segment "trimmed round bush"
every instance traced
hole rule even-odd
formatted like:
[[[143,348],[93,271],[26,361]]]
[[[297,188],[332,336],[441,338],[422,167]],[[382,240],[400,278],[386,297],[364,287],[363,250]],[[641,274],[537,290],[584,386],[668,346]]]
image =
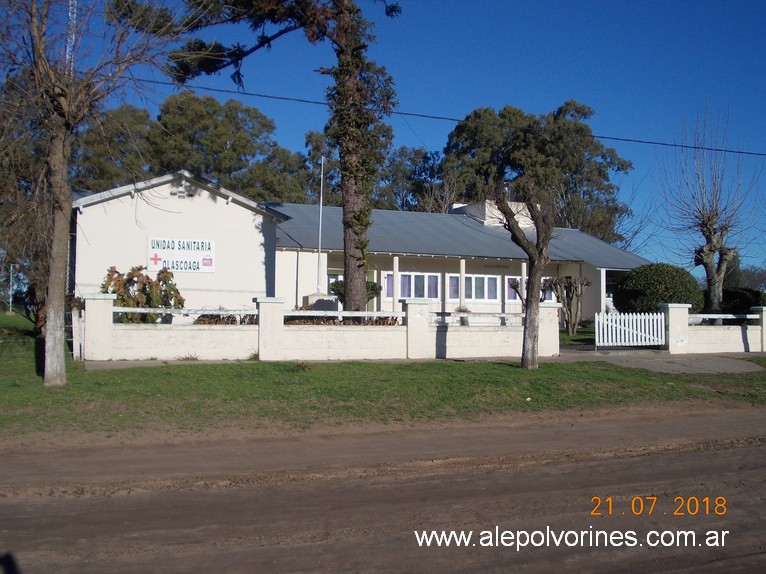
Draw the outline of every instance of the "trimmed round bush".
[[[702,309],[704,304],[703,292],[694,276],[685,269],[667,264],[661,263],[644,265],[631,270],[616,286],[613,296],[615,307],[621,312],[657,312],[658,305],[668,303],[691,304],[691,313],[697,313]]]

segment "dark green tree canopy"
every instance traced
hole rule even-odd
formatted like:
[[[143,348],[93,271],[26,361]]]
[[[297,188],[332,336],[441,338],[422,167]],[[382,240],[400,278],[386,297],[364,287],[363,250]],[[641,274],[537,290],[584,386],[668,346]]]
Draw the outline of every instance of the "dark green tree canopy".
[[[248,56],[271,45],[278,37],[301,29],[310,44],[326,41],[332,46],[336,59],[335,66],[319,69],[320,73],[331,76],[335,83],[326,91],[330,116],[325,133],[338,152],[343,203],[344,249],[344,271],[348,310],[363,310],[366,304],[367,230],[372,223],[370,201],[378,170],[390,143],[381,124],[382,118],[390,113],[394,102],[393,82],[385,69],[367,58],[367,47],[373,40],[371,26],[354,0],[289,0],[277,1],[185,0],[185,12],[176,20],[175,33],[193,35],[185,45],[171,55],[168,71],[179,84],[202,74],[213,74],[231,68],[233,81],[239,86],[243,85],[242,63]],[[247,44],[226,45],[219,40],[209,41],[199,36],[202,31],[213,31],[224,25],[247,25],[253,33]],[[119,0],[127,22],[144,29],[145,14],[152,11],[151,4],[138,0]],[[380,0],[388,16],[398,15],[400,9],[397,3]]]
[[[536,196],[550,213],[555,226],[578,228],[611,243],[622,239],[616,228],[619,218],[630,210],[617,199],[618,187],[610,181],[611,174],[630,171],[632,165],[596,139],[586,122],[593,114],[591,108],[569,100],[555,111],[538,117],[509,106],[496,113],[490,108],[482,108],[471,113],[450,135],[445,152],[445,172],[453,174],[465,187],[467,201],[493,196],[511,188],[515,200],[525,201],[530,192],[526,182],[536,181]]]
[[[198,97],[187,91],[169,97],[161,107],[156,121],[150,119],[147,111],[127,105],[98,114],[79,134],[73,161],[73,182],[78,189],[101,190],[184,169],[211,180],[231,190],[258,200],[305,202],[307,181],[306,157],[279,146],[272,138],[275,127],[272,121],[256,109],[231,100],[222,104],[212,97]]]
[[[524,334],[521,365],[525,368],[537,368],[539,325],[539,301],[537,295],[541,289],[542,275],[550,260],[549,247],[555,225],[560,222],[562,215],[561,199],[591,191],[606,194],[615,192],[608,178],[611,171],[629,168],[629,164],[617,160],[616,155],[598,142],[584,122],[593,112],[588,108],[570,100],[552,113],[536,116],[507,105],[497,113],[491,108],[478,109],[457,125],[450,135],[445,149],[444,176],[448,174],[466,189],[466,197],[476,200],[491,198],[502,215],[513,242],[523,249],[529,260],[527,294],[525,303]],[[524,210],[534,225],[533,232],[521,226],[518,216]]]
[[[153,173],[153,164],[156,158],[148,140],[148,134],[153,123],[147,110],[126,104],[115,109],[99,113],[88,120],[84,128],[78,134],[74,144],[71,175],[73,189],[94,190],[103,190],[143,180]]]

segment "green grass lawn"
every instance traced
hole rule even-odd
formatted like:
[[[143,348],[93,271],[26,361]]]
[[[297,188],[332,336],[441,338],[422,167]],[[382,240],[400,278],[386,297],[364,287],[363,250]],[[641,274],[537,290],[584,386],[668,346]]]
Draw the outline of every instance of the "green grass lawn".
[[[579,346],[588,345],[592,346],[595,345],[595,330],[592,326],[588,328],[579,328],[576,335],[572,336],[568,335],[567,331],[565,330],[560,331],[560,345],[565,346]]]
[[[45,389],[36,368],[35,343],[22,319],[4,317],[0,319],[0,437],[33,432],[69,431],[107,433],[161,426],[188,430],[245,425],[285,424],[295,428],[308,428],[314,424],[379,423],[409,422],[455,418],[474,420],[480,416],[555,409],[574,409],[648,401],[679,401],[684,400],[745,401],[756,404],[766,404],[766,378],[762,373],[706,376],[670,375],[616,367],[605,363],[546,363],[536,371],[524,371],[514,363],[484,361],[354,362],[303,363],[289,362],[234,362],[219,364],[191,364],[86,372],[81,363],[68,362],[68,387],[61,389]],[[766,359],[761,357],[754,359],[766,368]]]

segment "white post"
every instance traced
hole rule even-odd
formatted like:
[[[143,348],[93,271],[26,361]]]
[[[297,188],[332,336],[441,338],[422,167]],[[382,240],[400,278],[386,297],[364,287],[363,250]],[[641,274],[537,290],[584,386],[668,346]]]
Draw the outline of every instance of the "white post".
[[[541,302],[539,310],[539,325],[538,354],[543,357],[556,356],[560,355],[559,326],[559,309],[563,306],[559,303],[547,302]]]
[[[324,170],[324,155],[321,159],[320,182],[319,216],[317,264],[317,277],[316,281],[317,287],[317,293],[323,293],[321,281],[321,262],[322,240],[322,226],[323,204],[323,192]]]
[[[400,295],[399,264],[399,256],[394,256],[393,259],[392,280],[393,282],[392,305],[392,311],[397,313],[398,309]]]
[[[435,352],[434,341],[429,335],[429,319],[430,301],[426,299],[405,299],[404,304],[406,315],[405,319],[407,336],[407,359],[431,359],[435,357]]]
[[[521,265],[521,271],[520,294],[521,298],[524,302],[526,299],[527,277],[528,277],[527,272],[527,262],[522,260]]]
[[[258,355],[260,360],[283,360],[289,357],[289,353],[284,353],[283,348],[285,344],[284,338],[284,298],[255,298],[258,311]]]
[[[766,307],[762,306],[751,308],[751,312],[759,315],[758,323],[760,324],[761,333],[760,331],[760,352],[766,352]]]
[[[465,308],[465,270],[466,266],[465,263],[465,259],[460,258],[459,267],[459,306],[461,310]]]
[[[111,360],[113,348],[113,301],[117,298],[117,294],[101,293],[85,295],[85,330],[83,338],[83,359],[88,360]]]
[[[690,304],[660,304],[659,308],[665,314],[666,348],[670,354],[684,354],[688,352],[689,338],[688,319]]]

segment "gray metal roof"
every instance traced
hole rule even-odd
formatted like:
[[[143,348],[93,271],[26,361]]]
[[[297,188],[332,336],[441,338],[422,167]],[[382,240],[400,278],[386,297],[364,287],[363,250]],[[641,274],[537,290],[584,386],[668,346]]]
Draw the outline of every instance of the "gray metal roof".
[[[510,233],[504,229],[485,225],[465,215],[410,212],[386,210],[373,210],[372,225],[368,231],[369,252],[376,254],[417,255],[455,257],[527,260],[524,251],[511,241]],[[551,261],[566,262],[584,261],[598,268],[617,269],[630,269],[649,263],[645,259],[620,249],[577,230],[556,228],[550,247]],[[276,246],[287,249],[318,249],[319,207],[314,205],[267,203],[266,207],[286,216],[287,220],[278,225]],[[343,251],[342,207],[324,207],[322,214],[322,250]]]

